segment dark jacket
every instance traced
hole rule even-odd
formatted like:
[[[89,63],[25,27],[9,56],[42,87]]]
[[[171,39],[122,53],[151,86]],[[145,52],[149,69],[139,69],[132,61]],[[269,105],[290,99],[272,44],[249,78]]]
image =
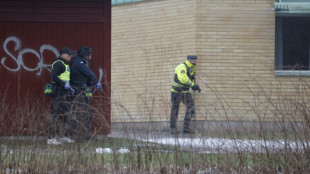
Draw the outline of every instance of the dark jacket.
[[[70,84],[74,85],[72,86],[84,87],[91,86],[95,85],[98,81],[94,73],[90,70],[86,64],[86,61],[82,58],[78,56],[75,56],[72,61],[70,76]]]
[[[52,82],[55,82],[57,86],[62,87],[60,86],[64,86],[66,82],[60,79],[58,76],[66,71],[66,67],[64,65],[61,61],[62,61],[67,64],[67,62],[60,57],[56,57],[58,58],[55,58],[53,62],[57,61],[58,60],[62,60],[57,62],[52,66],[52,70],[50,74],[50,79],[51,77]]]

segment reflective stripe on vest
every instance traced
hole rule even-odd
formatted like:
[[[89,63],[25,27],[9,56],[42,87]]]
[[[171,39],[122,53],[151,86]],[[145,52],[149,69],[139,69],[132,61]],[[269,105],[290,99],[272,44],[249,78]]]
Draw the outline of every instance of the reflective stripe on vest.
[[[62,60],[59,60],[55,61],[52,65],[52,70],[54,65],[54,64],[58,62],[58,61],[62,62],[62,63],[65,67],[66,68],[65,72],[61,73],[63,74],[58,75],[58,78],[66,82],[69,82],[70,80],[70,69],[69,65],[65,64]]]

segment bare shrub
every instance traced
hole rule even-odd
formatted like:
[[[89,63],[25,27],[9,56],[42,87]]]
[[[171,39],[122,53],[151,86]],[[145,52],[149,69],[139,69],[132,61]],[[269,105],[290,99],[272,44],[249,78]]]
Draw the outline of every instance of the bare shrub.
[[[57,146],[46,145],[46,139],[50,110],[49,98],[44,97],[34,100],[30,96],[17,102],[15,106],[8,106],[6,96],[2,96],[1,103],[1,127],[6,125],[8,133],[2,135],[32,135],[15,138],[7,136],[1,137],[0,164],[0,173],[129,173],[281,173],[310,173],[309,160],[309,97],[308,92],[309,84],[301,78],[293,78],[291,82],[294,87],[292,93],[286,93],[280,81],[273,86],[273,94],[258,83],[259,90],[251,91],[253,101],[243,103],[251,107],[251,113],[254,113],[258,121],[243,121],[234,111],[232,106],[214,89],[209,87],[212,94],[216,96],[218,102],[212,110],[223,117],[223,121],[207,126],[203,124],[196,126],[198,135],[180,135],[173,137],[165,130],[132,130],[126,127],[121,128],[122,137],[106,137],[102,140],[91,139],[71,144],[64,144]],[[105,129],[109,129],[110,121],[106,119],[106,115],[109,111],[106,106],[110,106],[110,95],[105,93],[100,95],[97,90],[90,106],[94,115],[93,126],[91,137],[95,138],[97,134],[102,134]],[[154,108],[142,95],[137,95],[140,107],[149,118],[153,118]],[[116,103],[122,113],[127,116],[135,116],[121,103]],[[113,153],[95,153],[98,147],[108,148],[112,149]],[[174,143],[170,144],[158,143],[155,139],[168,138]],[[117,151],[122,148],[130,149],[130,153],[121,153]],[[77,111],[72,107],[68,114],[73,116]],[[6,113],[14,113],[14,116],[7,120]],[[206,117],[212,115],[211,111],[205,110]],[[190,143],[182,144],[183,139],[188,139]],[[231,116],[235,117],[237,121],[229,121]],[[207,129],[213,129],[213,132],[203,133]],[[83,128],[84,124],[80,122],[79,127]],[[152,99],[151,92],[147,99]],[[273,114],[270,120],[269,114]],[[154,138],[154,132],[158,134]]]

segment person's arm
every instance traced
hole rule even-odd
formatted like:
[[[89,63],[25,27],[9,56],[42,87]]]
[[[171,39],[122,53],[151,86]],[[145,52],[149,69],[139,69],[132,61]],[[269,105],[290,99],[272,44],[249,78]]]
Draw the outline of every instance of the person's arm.
[[[83,63],[78,63],[77,66],[79,71],[86,76],[90,78],[91,82],[91,85],[93,85],[97,83],[98,83],[98,81],[94,73]]]
[[[178,80],[184,85],[191,87],[193,87],[195,83],[192,81],[190,79],[187,74],[187,69],[185,65],[183,64],[179,65],[175,70],[175,72],[177,75]]]
[[[53,68],[50,74],[50,79],[51,77],[52,82],[55,82],[57,86],[63,86],[67,83],[65,81],[61,80],[58,76],[64,72],[65,72],[66,68],[65,67],[61,61],[56,62],[53,66]]]

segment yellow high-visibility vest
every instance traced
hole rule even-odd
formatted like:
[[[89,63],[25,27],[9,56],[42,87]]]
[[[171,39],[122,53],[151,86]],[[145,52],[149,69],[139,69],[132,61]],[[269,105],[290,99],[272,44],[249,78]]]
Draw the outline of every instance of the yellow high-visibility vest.
[[[196,70],[194,65],[192,64],[187,60],[186,61],[186,62],[179,65],[175,68],[175,73],[171,91],[174,92],[178,92],[189,93],[189,88],[194,86],[195,84],[194,80],[195,78]]]
[[[70,79],[70,69],[69,65],[64,63],[64,61],[60,60],[58,60],[54,62],[53,61],[52,68],[53,69],[54,64],[60,61],[61,62],[62,62],[66,69],[65,72],[61,73],[63,74],[58,75],[58,78],[64,81],[69,83]]]

